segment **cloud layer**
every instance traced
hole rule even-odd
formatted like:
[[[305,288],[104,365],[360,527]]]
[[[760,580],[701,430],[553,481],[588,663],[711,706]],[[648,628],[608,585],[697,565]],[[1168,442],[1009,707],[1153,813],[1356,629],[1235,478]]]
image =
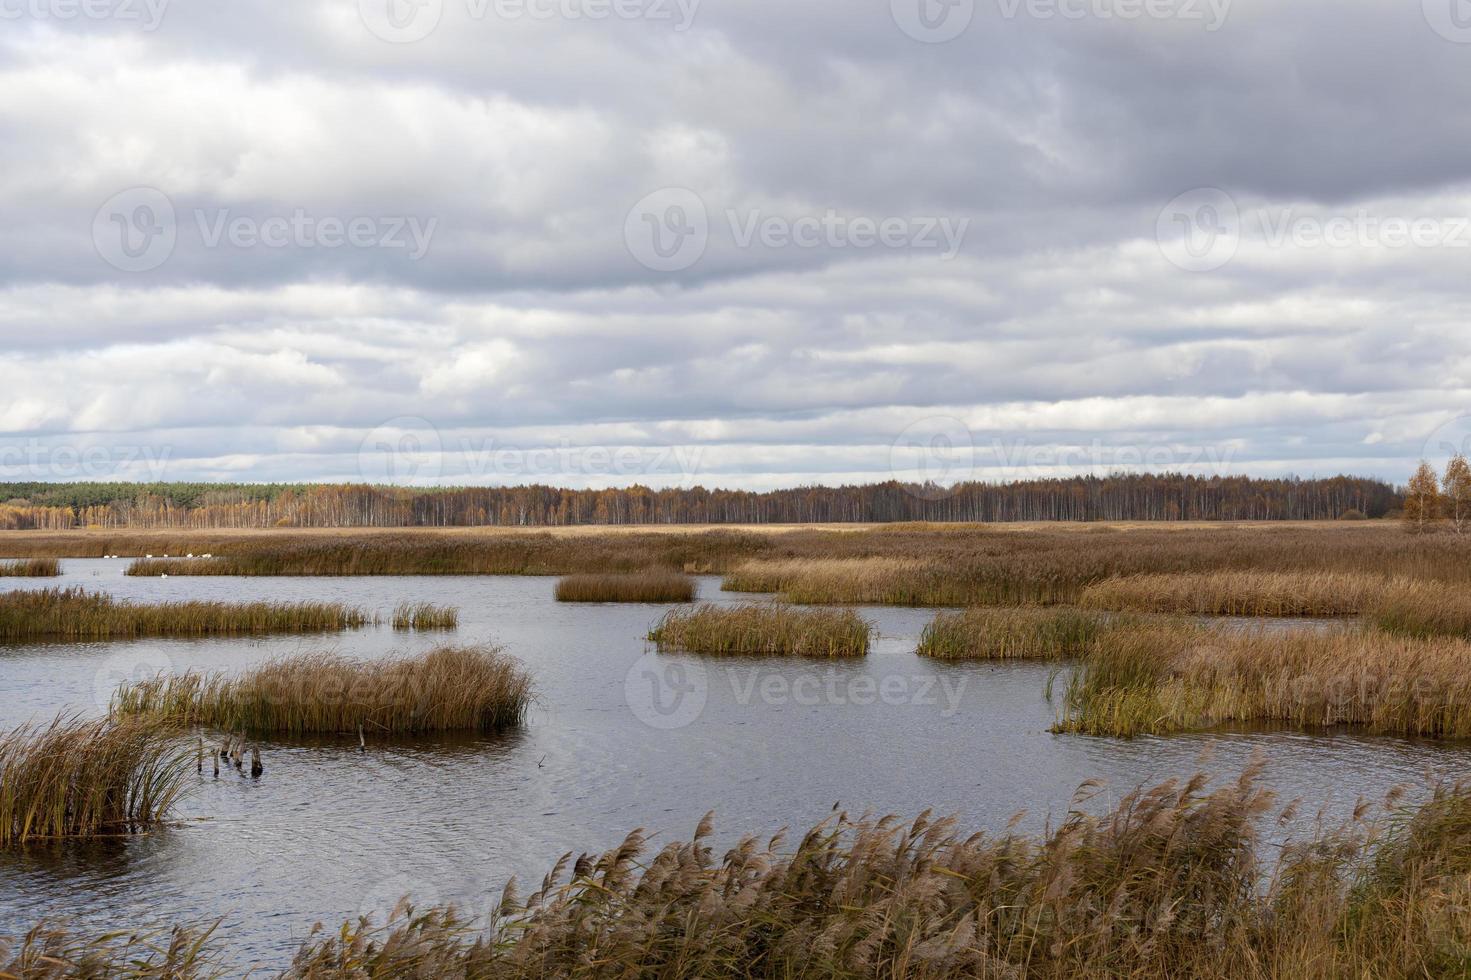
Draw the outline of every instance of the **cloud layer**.
[[[1129,469],[1404,477],[1416,460],[1464,443],[1471,411],[1471,138],[1471,36],[1441,3],[1239,0],[813,0],[311,0],[214,4],[182,0],[0,0],[0,479],[124,478],[692,484],[757,488],[930,476],[992,478]]]

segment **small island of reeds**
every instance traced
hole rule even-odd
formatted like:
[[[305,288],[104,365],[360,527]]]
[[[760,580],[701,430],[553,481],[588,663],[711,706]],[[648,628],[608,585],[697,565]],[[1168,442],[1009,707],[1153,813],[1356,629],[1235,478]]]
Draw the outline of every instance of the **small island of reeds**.
[[[940,613],[924,628],[916,651],[919,655],[942,659],[1025,659],[1048,660],[1077,658],[1089,653],[1108,622],[1106,615],[1067,607],[977,607],[960,611]]]
[[[800,608],[778,604],[751,603],[734,606],[702,605],[692,608],[670,610],[647,635],[659,650],[734,656],[790,656],[824,658],[861,657],[869,652],[872,625],[852,610]]]
[[[555,599],[560,602],[681,603],[694,601],[696,593],[696,583],[690,576],[671,571],[651,570],[637,573],[578,574],[565,577],[558,581],[555,590]]]
[[[382,735],[406,735],[450,731],[499,732],[520,725],[532,698],[532,681],[521,665],[496,648],[446,646],[417,656],[376,660],[357,660],[331,654],[310,654],[274,660],[234,675],[196,673],[166,674],[121,687],[114,695],[111,711],[116,718],[145,717],[180,726],[203,726],[258,735],[340,734],[361,731]]]
[[[189,748],[159,723],[140,719],[87,721],[63,717],[44,727],[23,726],[0,736],[0,847],[30,842],[126,835],[147,830],[165,820],[182,793],[193,765]]]
[[[77,587],[16,591],[0,594],[0,641],[53,640],[95,640],[228,634],[325,632],[350,629],[372,624],[374,618],[362,610],[337,603],[318,603],[181,601],[152,604],[135,603]]]
[[[56,577],[61,574],[60,563],[57,558],[31,558],[8,561],[0,561],[0,578],[11,577],[28,577],[32,578],[51,577]]]

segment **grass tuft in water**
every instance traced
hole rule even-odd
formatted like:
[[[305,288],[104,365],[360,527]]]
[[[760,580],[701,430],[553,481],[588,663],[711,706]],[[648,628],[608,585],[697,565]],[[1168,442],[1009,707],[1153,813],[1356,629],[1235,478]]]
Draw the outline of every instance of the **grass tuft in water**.
[[[166,727],[145,720],[95,721],[60,718],[43,728],[23,726],[0,736],[0,846],[12,846],[32,841],[124,835],[145,831],[165,820],[184,790],[192,765],[191,752]]]
[[[1089,653],[1108,622],[1106,615],[1065,607],[978,607],[956,612],[939,613],[923,630],[917,650],[918,655],[942,659],[1020,659],[1051,660],[1079,658]]]
[[[361,727],[367,734],[402,735],[447,731],[499,732],[521,725],[532,697],[532,681],[521,665],[495,648],[446,646],[415,657],[362,661],[324,653],[278,659],[235,675],[190,673],[157,677],[121,687],[113,697],[112,712],[115,717],[147,717],[179,726],[205,726],[227,731],[288,735],[354,733]]]
[[[806,609],[774,604],[747,604],[732,606],[705,605],[669,611],[648,635],[660,651],[681,651],[714,655],[789,656],[824,658],[861,657],[869,652],[872,625],[852,610]]]
[[[459,617],[457,608],[426,603],[402,603],[395,608],[392,618],[393,629],[422,631],[435,630],[452,630],[458,627]]]
[[[9,577],[56,577],[61,574],[60,561],[54,558],[33,558],[11,561],[0,561],[0,578]]]
[[[65,589],[23,590],[0,594],[0,641],[19,641],[37,639],[91,640],[223,634],[300,633],[346,630],[371,624],[374,618],[360,609],[333,603],[233,603],[198,601],[139,604],[76,588]]]
[[[628,574],[584,574],[565,577],[558,582],[555,589],[555,599],[560,602],[680,603],[694,601],[697,583],[687,575],[666,571],[652,570]]]

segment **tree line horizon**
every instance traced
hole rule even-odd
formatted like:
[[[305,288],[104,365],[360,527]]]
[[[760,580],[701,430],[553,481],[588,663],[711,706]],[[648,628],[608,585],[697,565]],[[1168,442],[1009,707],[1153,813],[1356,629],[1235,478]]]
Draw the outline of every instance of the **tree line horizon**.
[[[0,530],[66,530],[80,528],[268,528],[521,526],[946,522],[1316,520],[1384,517],[1404,512],[1405,492],[1385,480],[1364,477],[1264,478],[1163,473],[1035,479],[1002,483],[966,482],[947,487],[891,481],[864,485],[814,486],[766,491],[643,487],[580,490],[541,485],[493,487],[407,487],[359,484],[94,483],[0,482]]]

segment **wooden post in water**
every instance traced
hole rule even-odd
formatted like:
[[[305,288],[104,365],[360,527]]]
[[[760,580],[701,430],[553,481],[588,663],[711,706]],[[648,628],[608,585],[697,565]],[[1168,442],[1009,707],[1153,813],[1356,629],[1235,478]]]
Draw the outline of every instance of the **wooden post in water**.
[[[366,748],[363,727],[361,722],[358,727],[358,731],[360,746],[360,752],[365,752]]]
[[[263,772],[263,767],[260,754],[258,747],[253,747],[251,751],[251,777],[258,780]]]
[[[197,772],[202,776],[203,769],[204,747],[204,741],[201,735],[198,740],[197,759]]]

